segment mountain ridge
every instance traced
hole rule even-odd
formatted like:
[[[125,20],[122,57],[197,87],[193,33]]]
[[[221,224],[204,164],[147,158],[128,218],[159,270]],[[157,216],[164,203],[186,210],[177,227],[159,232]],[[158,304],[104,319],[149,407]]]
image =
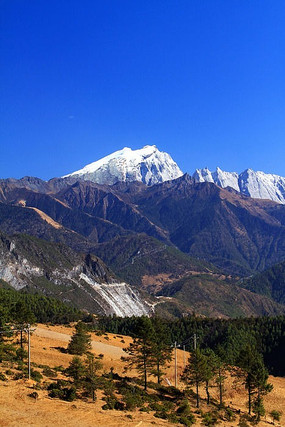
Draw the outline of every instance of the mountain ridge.
[[[261,171],[254,171],[249,168],[239,174],[235,172],[226,172],[217,167],[215,171],[211,172],[208,168],[197,169],[192,176],[197,182],[211,182],[223,188],[230,187],[243,194],[252,198],[259,199],[268,199],[285,205],[285,177],[273,174],[267,174]]]

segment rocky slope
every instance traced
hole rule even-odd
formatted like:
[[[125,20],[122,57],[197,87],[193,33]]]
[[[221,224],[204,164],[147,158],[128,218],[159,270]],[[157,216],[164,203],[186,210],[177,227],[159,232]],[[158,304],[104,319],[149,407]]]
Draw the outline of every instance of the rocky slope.
[[[43,293],[71,303],[76,306],[97,314],[115,314],[119,316],[126,316],[147,314],[149,310],[137,291],[126,283],[118,281],[102,261],[94,255],[85,255],[76,253],[66,246],[49,242],[25,235],[20,234],[9,237],[0,233],[0,278],[17,290],[25,288],[30,291]]]

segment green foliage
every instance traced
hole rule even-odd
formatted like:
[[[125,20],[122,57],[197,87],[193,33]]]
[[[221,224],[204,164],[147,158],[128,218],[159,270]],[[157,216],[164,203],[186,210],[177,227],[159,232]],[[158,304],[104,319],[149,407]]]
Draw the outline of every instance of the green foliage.
[[[253,403],[253,411],[256,416],[257,423],[258,422],[259,422],[261,417],[265,415],[265,410],[264,406],[263,399],[261,396],[257,396]]]
[[[43,323],[51,322],[54,323],[67,323],[78,320],[83,317],[83,313],[76,309],[57,300],[57,299],[37,294],[30,294],[23,291],[17,291],[10,289],[0,288],[0,317],[2,317],[2,321],[21,324],[38,322]]]
[[[272,418],[274,424],[274,421],[280,421],[282,414],[282,412],[277,410],[272,410],[270,413],[271,418]]]
[[[65,374],[69,376],[73,379],[74,384],[77,388],[80,385],[86,372],[86,369],[80,358],[77,356],[75,356],[70,363],[68,368],[65,370]]]
[[[153,325],[152,346],[152,357],[154,366],[152,370],[152,374],[156,376],[158,384],[160,384],[162,379],[163,373],[163,369],[167,363],[171,361],[173,356],[172,357],[173,350],[170,344],[169,338],[166,327],[164,323],[161,319],[156,317],[156,318],[152,320]]]
[[[185,274],[185,272],[193,270],[205,272],[209,269],[216,271],[215,267],[203,261],[190,257],[177,249],[166,245],[156,239],[145,234],[133,234],[125,236],[118,236],[111,240],[99,245],[96,249],[96,254],[120,277],[126,282],[138,285],[142,285],[142,277],[146,274],[151,276],[163,273],[179,276]]]
[[[96,391],[99,385],[99,380],[98,371],[102,369],[102,364],[100,361],[96,360],[93,354],[87,354],[87,359],[85,363],[85,376],[83,386],[84,384],[84,388],[94,401],[96,400]]]
[[[87,329],[84,323],[80,322],[79,321],[75,327],[76,331],[75,332],[72,336],[67,349],[70,354],[81,355],[85,354],[91,347],[91,337],[87,330]]]
[[[272,390],[273,386],[267,382],[268,380],[268,373],[263,363],[262,356],[252,347],[248,345],[242,350],[238,359],[238,366],[242,369],[237,372],[237,377],[244,377],[244,384],[246,389],[248,393],[248,402],[249,414],[251,414],[252,405],[254,405],[256,415],[259,422],[260,417],[264,411],[262,396],[268,393]]]
[[[41,381],[43,377],[41,373],[39,371],[35,370],[32,367],[31,369],[31,377],[34,381],[39,382]],[[26,371],[26,376],[27,374],[27,369]]]
[[[166,329],[166,334],[169,338],[170,342],[176,341],[180,343],[188,340],[195,332],[199,337],[199,344],[201,348],[211,348],[218,354],[221,360],[232,365],[236,363],[240,353],[247,343],[256,348],[259,353],[263,356],[265,364],[270,373],[276,376],[285,376],[285,364],[282,356],[285,352],[285,316],[250,318],[228,319],[222,319],[202,318],[194,315],[173,321],[169,320],[164,320],[164,325]],[[99,329],[117,334],[137,336],[138,317],[124,318],[114,317],[99,317],[96,327]]]
[[[182,376],[182,380],[188,385],[195,385],[196,389],[196,405],[199,409],[200,401],[199,388],[201,383],[205,381],[208,378],[209,372],[206,356],[199,349],[195,349],[190,355],[187,366],[185,368]]]
[[[189,402],[186,398],[185,400],[181,401],[176,411],[178,415],[182,415],[186,416],[190,415],[191,411],[190,407]]]
[[[75,400],[77,396],[76,395],[76,389],[74,386],[68,387],[66,382],[62,380],[57,380],[57,382],[51,383],[48,387],[49,393],[48,393],[50,397],[54,398],[58,398],[62,400],[71,401]]]
[[[263,272],[257,274],[251,278],[241,282],[241,286],[254,292],[265,295],[271,298],[277,302],[285,305],[285,289],[284,285],[285,281],[285,261],[282,262],[277,264]]]
[[[16,353],[16,360],[17,360],[20,361],[18,360],[24,361],[24,359],[27,359],[28,355],[28,353],[24,348],[20,347],[21,348],[17,348]]]
[[[188,414],[190,415],[183,415],[179,418],[179,422],[183,425],[187,427],[191,427],[196,421],[195,416],[192,414]]]
[[[44,367],[42,372],[44,376],[51,378],[53,377],[57,377],[57,372],[53,369],[52,369],[48,366],[46,366]]]
[[[207,412],[203,414],[202,415],[203,425],[208,426],[215,426],[217,424],[218,418],[217,414],[213,412]]]
[[[154,330],[151,321],[148,317],[143,316],[138,323],[137,335],[134,339],[132,343],[126,348],[123,350],[129,355],[123,359],[127,364],[128,367],[135,367],[138,371],[144,382],[144,389],[147,390],[147,377],[152,371],[154,365],[153,354],[153,344]]]
[[[0,381],[7,381],[8,380],[6,376],[2,373],[0,371]]]
[[[234,421],[236,417],[235,416],[234,412],[228,407],[225,410],[225,418],[229,421]]]

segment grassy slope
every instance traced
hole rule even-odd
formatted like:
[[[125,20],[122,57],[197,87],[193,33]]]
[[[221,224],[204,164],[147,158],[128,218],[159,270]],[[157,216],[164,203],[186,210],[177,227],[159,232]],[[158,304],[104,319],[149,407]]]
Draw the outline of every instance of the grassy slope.
[[[98,425],[112,427],[127,427],[131,425],[145,427],[154,424],[158,427],[170,427],[174,425],[153,416],[154,412],[147,413],[136,411],[132,412],[110,411],[102,411],[101,407],[105,403],[102,399],[102,393],[98,392],[98,400],[94,403],[77,400],[73,402],[64,402],[57,399],[49,399],[46,390],[38,390],[39,397],[37,401],[27,396],[33,391],[33,381],[22,380],[12,381],[6,382],[0,381],[0,403],[1,407],[0,424],[8,427],[13,426],[28,426],[33,419],[33,425],[37,427],[46,427],[51,425],[58,427],[65,425],[70,427]],[[68,340],[73,331],[71,327],[39,325],[41,330],[35,331],[31,339],[31,352],[33,364],[48,365],[52,367],[60,365],[67,367],[73,356],[61,352],[59,348],[67,346]],[[110,334],[99,337],[92,333],[95,354],[104,353],[103,361],[104,369],[107,373],[112,365],[117,373],[123,374],[124,367],[119,355],[122,347],[128,345],[130,338]],[[265,405],[267,413],[273,409],[282,410],[285,406],[285,378],[269,377],[274,386],[273,392],[265,397]],[[225,404],[233,408],[246,412],[246,395],[241,384],[234,388],[231,377],[226,381],[226,393]],[[183,369],[184,356],[182,350],[177,350],[178,362],[178,379]],[[174,367],[173,362],[166,375],[170,381],[174,381]],[[239,417],[234,422],[222,421],[224,427],[237,426]],[[202,402],[202,411],[208,411],[209,407]],[[268,422],[262,420],[259,426],[264,427],[268,426]],[[131,376],[137,374],[134,370],[127,373]],[[198,415],[198,422],[194,425],[200,425],[200,420]],[[184,385],[179,381],[179,388]],[[215,395],[215,388],[210,393]],[[131,414],[132,419],[126,417]],[[281,419],[282,426],[285,419]],[[203,398],[205,398],[204,392],[202,390]],[[50,381],[49,377],[44,379]],[[194,412],[194,401],[192,407]]]

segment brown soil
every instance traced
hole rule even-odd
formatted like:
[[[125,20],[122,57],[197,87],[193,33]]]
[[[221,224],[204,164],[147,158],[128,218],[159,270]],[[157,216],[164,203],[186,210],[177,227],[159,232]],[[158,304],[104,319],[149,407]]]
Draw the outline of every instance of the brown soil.
[[[153,413],[110,411],[102,411],[102,394],[98,392],[98,400],[94,403],[77,400],[71,403],[49,398],[46,390],[37,390],[39,397],[36,401],[27,395],[33,391],[33,381],[23,380],[10,380],[6,382],[0,380],[0,426],[16,426],[59,427],[63,426],[89,427],[142,427],[161,426],[169,427],[175,425],[166,421],[153,417]],[[73,356],[60,351],[65,348],[73,332],[72,327],[39,325],[34,332],[31,339],[31,358],[32,362],[53,367],[61,365],[67,367]],[[123,374],[124,366],[120,359],[122,355],[127,355],[122,349],[130,343],[131,338],[112,334],[100,336],[92,335],[92,348],[95,354],[105,354],[102,360],[104,371],[108,372],[112,366],[117,373]],[[274,389],[265,399],[265,405],[267,413],[274,409],[285,412],[285,378],[270,377],[270,381],[274,385]],[[227,382],[225,403],[231,407],[246,412],[246,395],[241,384],[236,386],[231,378]],[[181,350],[177,350],[178,366],[178,380],[183,368],[184,362],[184,355]],[[170,382],[174,385],[174,369],[172,365],[168,370],[166,376]],[[266,418],[258,425],[262,427],[268,426],[272,423],[268,414]],[[233,422],[221,422],[218,426],[238,426],[238,419]],[[285,426],[285,419],[284,414],[281,422],[274,425]],[[129,376],[137,374],[134,370],[127,372]],[[202,402],[202,410],[207,411],[207,405]],[[184,387],[182,383],[178,383],[178,387]],[[199,420],[196,425],[202,425]],[[187,354],[185,354],[185,360],[187,360]]]

